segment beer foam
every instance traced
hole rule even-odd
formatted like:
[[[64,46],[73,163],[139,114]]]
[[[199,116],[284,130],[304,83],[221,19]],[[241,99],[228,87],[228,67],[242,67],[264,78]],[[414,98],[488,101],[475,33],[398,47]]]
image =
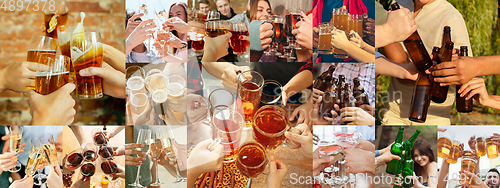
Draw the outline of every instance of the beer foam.
[[[155,90],[153,93],[151,99],[152,97],[153,102],[158,103],[164,103],[167,99],[168,95],[166,91],[162,89],[158,90]]]
[[[51,73],[53,72],[36,72],[36,77],[41,77],[52,76],[65,74],[69,74],[69,71],[64,71],[66,72]]]
[[[169,96],[170,95],[174,97],[180,96],[184,94],[184,90],[183,86],[179,83],[169,83],[167,87],[168,87],[169,92]]]
[[[142,78],[135,76],[133,77],[132,77],[128,79],[126,84],[129,89],[132,90],[138,90],[143,88],[144,86],[144,80]]]
[[[102,43],[98,42],[95,43],[90,46],[87,47],[87,45],[88,41],[84,40],[86,41],[82,41],[82,45],[80,47],[74,46],[71,47],[71,58],[74,63],[75,61],[91,51],[92,50],[99,49],[100,47],[102,52]],[[86,49],[83,53],[82,50],[79,48],[82,47],[86,48]]]

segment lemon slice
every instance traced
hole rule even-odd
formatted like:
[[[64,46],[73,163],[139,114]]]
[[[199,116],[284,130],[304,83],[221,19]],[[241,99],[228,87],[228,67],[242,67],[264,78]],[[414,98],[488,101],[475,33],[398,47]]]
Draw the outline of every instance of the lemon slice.
[[[109,182],[108,176],[104,174],[103,176],[102,174],[101,182],[103,185],[107,185]]]
[[[51,33],[55,30],[58,23],[57,20],[58,14],[54,14],[54,15],[51,19],[49,23],[49,27],[51,28],[47,29],[47,33]]]

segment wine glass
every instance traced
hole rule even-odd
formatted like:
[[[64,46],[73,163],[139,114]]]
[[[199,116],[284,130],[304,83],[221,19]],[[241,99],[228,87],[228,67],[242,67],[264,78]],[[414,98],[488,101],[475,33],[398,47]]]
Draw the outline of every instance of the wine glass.
[[[83,176],[81,180],[84,182],[89,183],[90,181],[91,175],[92,177],[95,173],[95,165],[93,161],[87,161],[80,167],[80,171],[82,175]]]
[[[46,182],[47,176],[39,171],[40,169],[44,167],[47,160],[44,154],[44,150],[42,149],[42,145],[40,141],[40,137],[33,137],[30,141],[31,147],[31,151],[29,155],[29,158],[27,163],[25,172],[31,176],[32,176],[34,180],[34,184],[39,186]],[[37,173],[36,175],[34,174]]]
[[[162,129],[162,139],[164,140],[163,145],[163,150],[169,159],[170,160],[176,163],[175,165],[176,173],[177,176],[175,181],[174,182],[174,183],[185,182],[187,178],[183,178],[180,174],[179,165],[178,167],[177,160],[176,149],[173,144],[175,142],[175,138],[173,132],[170,125],[168,125],[163,128]]]
[[[80,148],[76,148],[76,149],[70,152],[70,154],[65,157],[64,165],[66,169],[74,170],[78,168],[83,165],[84,159],[84,158],[82,154],[82,149]]]
[[[143,129],[141,129],[138,134],[138,136],[136,142],[138,144],[143,144],[145,149],[145,150],[149,150],[149,141],[151,138],[151,130]],[[140,187],[142,188],[143,186],[139,182],[139,175],[141,165],[139,165],[137,171],[137,175],[135,180],[134,183],[130,184],[129,185],[129,186]],[[141,150],[141,148],[138,148],[138,150]],[[147,152],[149,151],[144,151]]]
[[[96,146],[94,144],[90,143],[86,143],[83,148],[83,152],[82,155],[85,161],[94,161],[98,158],[97,155]]]
[[[112,178],[110,177],[117,173],[118,169],[118,167],[115,162],[111,159],[109,160],[107,160],[101,163],[101,168],[104,173],[111,181]],[[111,184],[117,187],[121,184],[119,180],[115,181]]]
[[[91,134],[93,137],[93,141],[96,146],[102,146],[107,144],[108,142],[107,133],[108,132],[99,128],[96,128],[92,130]]]
[[[98,152],[100,156],[104,159],[111,159],[113,156],[114,151],[113,147],[106,145],[104,145],[100,147],[99,152]]]
[[[153,129],[151,136],[151,140],[150,138],[149,143],[150,145],[149,150],[151,157],[158,159],[160,156],[162,152],[163,147],[162,146],[162,140],[163,138],[161,129],[163,128],[161,127],[155,127],[157,128]],[[150,186],[160,186],[164,184],[159,181],[158,165],[158,162],[156,161],[155,160],[154,164],[156,168],[156,178],[155,182],[151,183]]]
[[[20,147],[22,143],[22,137],[23,127],[21,126],[11,126],[9,127],[10,135],[10,151],[15,153],[18,154],[20,150]],[[21,168],[21,163],[18,161],[17,160],[15,165],[11,170],[10,168],[9,172],[18,172]]]

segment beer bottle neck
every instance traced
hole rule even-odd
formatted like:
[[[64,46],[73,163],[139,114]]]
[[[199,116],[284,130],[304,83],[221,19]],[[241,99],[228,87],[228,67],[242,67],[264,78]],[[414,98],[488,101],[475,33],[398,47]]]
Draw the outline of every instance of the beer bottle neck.
[[[404,127],[400,127],[398,131],[397,137],[396,138],[395,143],[401,143],[402,141],[404,131]]]

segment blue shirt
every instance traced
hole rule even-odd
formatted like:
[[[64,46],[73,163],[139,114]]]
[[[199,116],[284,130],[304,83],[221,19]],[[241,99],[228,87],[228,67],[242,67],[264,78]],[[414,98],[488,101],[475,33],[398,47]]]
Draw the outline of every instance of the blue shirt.
[[[42,126],[23,126],[23,134],[22,132],[23,139],[23,143],[26,143],[26,145],[23,149],[26,151],[24,152],[19,154],[18,160],[19,160],[21,164],[26,165],[27,160],[28,160],[31,147],[31,143],[30,142],[32,138],[37,137],[43,136],[46,133],[50,134],[54,137],[53,138],[55,142],[57,140],[57,136],[62,132],[62,126],[46,126],[48,127]]]

